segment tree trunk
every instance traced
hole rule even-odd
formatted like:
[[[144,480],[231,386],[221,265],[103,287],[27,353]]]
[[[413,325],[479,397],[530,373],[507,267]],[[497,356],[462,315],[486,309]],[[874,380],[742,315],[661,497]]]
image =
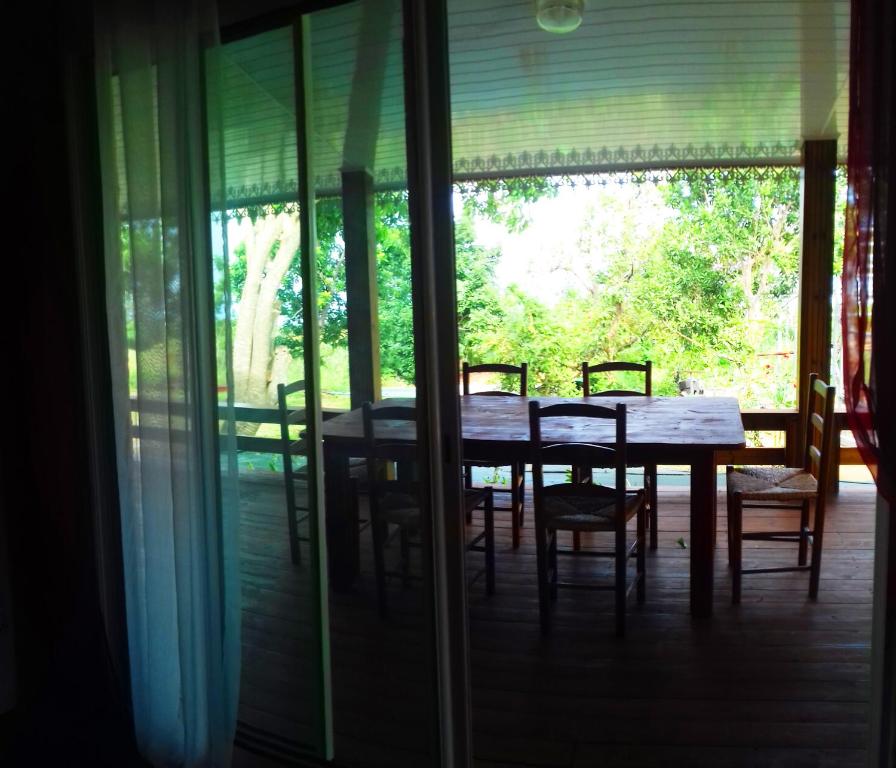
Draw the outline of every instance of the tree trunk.
[[[297,218],[286,214],[265,217],[254,222],[245,242],[246,254],[246,278],[239,298],[233,349],[235,401],[255,406],[270,406],[276,402],[276,384],[285,381],[288,374],[289,354],[285,347],[273,348],[279,322],[280,305],[277,299],[277,293],[298,250],[300,242],[300,228]],[[238,434],[249,435],[257,433],[259,424],[239,423]]]

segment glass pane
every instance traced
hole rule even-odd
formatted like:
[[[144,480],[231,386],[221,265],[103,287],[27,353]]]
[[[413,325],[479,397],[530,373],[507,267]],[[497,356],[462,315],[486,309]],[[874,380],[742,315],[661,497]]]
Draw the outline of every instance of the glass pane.
[[[320,749],[321,682],[330,675],[336,761],[352,766],[429,764],[434,750],[433,647],[426,620],[432,589],[424,448],[416,440],[416,412],[365,431],[360,412],[364,402],[414,408],[415,361],[405,134],[400,0],[347,3],[305,16],[303,35],[287,27],[227,44],[223,78],[224,150],[228,192],[225,252],[232,288],[231,318],[219,321],[234,335],[232,391],[238,424],[243,593],[243,667],[240,733],[244,743]],[[315,259],[310,266],[302,249],[301,168],[303,129],[296,100],[296,39],[303,39],[311,194],[308,212],[314,223]],[[314,455],[323,456],[325,477],[327,575],[314,573],[307,521],[316,472]],[[328,621],[318,627],[314,601],[319,577],[328,577]],[[323,405],[323,439],[318,446],[309,442],[312,411]],[[397,436],[413,449],[396,457],[378,444]],[[303,291],[314,290],[316,312],[308,316]],[[376,460],[368,457],[371,440],[379,446]],[[309,371],[319,376],[319,392],[308,378]],[[289,384],[305,380],[306,388],[289,391]],[[288,518],[294,503],[297,533]],[[283,398],[278,398],[279,384],[288,384]]]
[[[290,26],[225,44],[218,87],[223,121],[223,155],[227,189],[226,226],[219,271],[229,273],[230,310],[218,319],[218,333],[233,335],[233,360],[224,394],[234,403],[240,496],[239,526],[242,588],[242,667],[237,743],[263,749],[276,746],[322,754],[322,722],[320,620],[315,593],[317,580],[309,538],[309,487],[315,480],[313,461],[304,436],[319,403],[306,396],[305,376],[306,334],[302,297],[302,262],[297,175],[297,142],[294,33]]]
[[[416,440],[416,413],[397,413],[386,423],[373,419],[367,432],[360,411],[366,401],[380,406],[414,407],[415,387],[413,316],[408,203],[409,197],[404,174],[405,138],[401,3],[396,0],[349,3],[310,15],[311,115],[318,254],[319,317],[321,321],[320,374],[325,413],[324,446],[330,578],[330,623],[335,755],[337,763],[354,766],[417,766],[431,764],[434,707],[430,643],[426,621],[431,591],[427,535],[429,513],[422,473],[424,452]],[[368,460],[364,433],[375,442],[377,458]]]

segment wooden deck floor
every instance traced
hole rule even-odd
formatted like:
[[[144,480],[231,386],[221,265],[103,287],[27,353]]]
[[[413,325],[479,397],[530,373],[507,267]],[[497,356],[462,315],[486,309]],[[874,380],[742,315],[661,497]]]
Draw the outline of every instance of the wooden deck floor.
[[[869,486],[845,487],[830,507],[818,603],[808,601],[806,574],[746,576],[742,605],[731,606],[722,497],[716,568],[715,616],[709,621],[693,622],[688,613],[688,549],[688,499],[686,491],[660,488],[660,548],[648,557],[648,602],[639,608],[631,597],[627,638],[614,638],[611,593],[560,592],[551,637],[539,635],[532,528],[526,525],[521,549],[512,551],[508,519],[498,515],[497,594],[488,598],[480,581],[469,592],[474,748],[477,766],[854,766],[863,765],[868,701],[873,541],[873,495]],[[365,537],[363,572],[357,591],[330,599],[336,762],[346,766],[424,766],[431,737],[426,703],[432,680],[422,653],[422,616],[416,587],[390,589],[391,618],[384,623],[376,616],[368,542]],[[306,601],[306,571],[290,566],[285,536],[286,525],[279,477],[263,477],[243,483],[243,544],[244,650],[240,718],[247,726],[278,734],[282,745],[307,737],[309,724]],[[746,562],[772,564],[796,555],[789,545],[746,542]],[[597,576],[609,564],[588,559],[567,566]]]

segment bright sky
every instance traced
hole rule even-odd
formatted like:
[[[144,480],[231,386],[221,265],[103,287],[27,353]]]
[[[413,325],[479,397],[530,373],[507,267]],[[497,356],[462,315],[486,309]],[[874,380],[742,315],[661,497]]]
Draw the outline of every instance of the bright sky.
[[[608,253],[625,249],[628,242],[653,235],[662,224],[668,214],[655,187],[650,184],[620,184],[613,182],[605,186],[561,187],[556,196],[543,198],[523,207],[530,224],[520,233],[509,233],[503,225],[479,218],[475,222],[476,243],[486,248],[499,248],[501,255],[495,278],[502,290],[514,282],[528,293],[550,303],[557,300],[563,291],[583,280],[602,266]],[[455,211],[460,209],[460,200],[455,197]]]

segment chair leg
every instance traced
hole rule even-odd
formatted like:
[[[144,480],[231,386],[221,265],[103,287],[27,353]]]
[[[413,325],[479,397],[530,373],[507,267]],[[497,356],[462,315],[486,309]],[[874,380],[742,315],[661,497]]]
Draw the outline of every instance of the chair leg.
[[[733,544],[731,520],[731,514],[730,512],[732,503],[730,494],[727,499],[726,508],[728,512],[728,521],[726,535],[727,533],[728,549],[728,563],[729,569],[733,567]]]
[[[301,565],[302,560],[301,555],[301,549],[299,539],[298,528],[295,507],[288,511],[288,527],[290,538],[290,550],[291,560],[294,565]]]
[[[557,532],[553,531],[549,539],[549,556],[548,560],[549,564],[550,588],[550,597],[552,601],[556,601],[558,594],[558,565],[557,542]]]
[[[516,464],[511,465],[511,516],[512,538],[512,545],[513,549],[518,549],[520,544],[520,525],[519,508],[521,503],[520,496],[520,491],[516,481],[515,470]]]
[[[649,489],[649,496],[648,500],[649,508],[649,524],[650,546],[650,550],[657,550],[658,546],[658,512],[657,499],[658,495],[657,482],[657,466],[653,464],[645,467],[645,483]]]
[[[625,523],[616,530],[615,541],[615,582],[614,586],[615,598],[615,613],[616,635],[621,638],[625,635],[626,609],[626,599],[627,585],[626,580],[627,566],[626,540]]]
[[[409,535],[406,527],[401,526],[400,531],[400,550],[402,562],[402,581],[405,588],[410,585],[410,544]]]
[[[730,522],[732,502],[730,487],[730,478],[726,477],[726,512],[728,516],[728,522],[726,529],[728,548],[728,564],[730,569],[732,566],[732,557],[733,549],[732,528]],[[729,474],[733,471],[733,467],[729,465],[726,469],[726,475]]]
[[[819,495],[815,503],[815,516],[812,533],[812,552],[810,574],[810,584],[809,595],[812,600],[817,599],[820,579],[820,570],[824,529],[825,503],[821,494],[825,491],[819,488]]]
[[[639,604],[644,604],[646,596],[646,547],[645,528],[647,521],[647,516],[645,508],[643,504],[637,513],[637,553],[636,558],[637,580],[637,600]]]
[[[550,603],[548,591],[547,530],[536,522],[536,531],[535,529],[538,584],[540,624],[542,633],[547,634],[550,630]]]
[[[572,469],[572,477],[573,483],[593,483],[593,468],[589,466],[574,466]],[[581,551],[581,533],[574,530],[572,538],[572,551]]]
[[[810,501],[806,498],[802,503],[800,522],[800,531],[798,551],[798,565],[803,566],[807,564],[809,521],[809,509]]]
[[[519,480],[519,523],[520,527],[524,527],[525,495],[525,476],[526,462],[521,462],[516,465],[515,471]]]
[[[371,519],[371,529],[373,541],[374,555],[374,563],[378,605],[380,616],[384,618],[387,616],[386,584],[384,554],[384,549],[387,531],[382,523],[375,519]]]
[[[728,520],[731,542],[730,553],[732,572],[732,604],[739,604],[741,596],[742,562],[742,518],[743,512],[741,495],[735,492],[732,496],[728,511]]]
[[[296,509],[295,492],[291,473],[287,473],[286,481],[287,485],[286,497],[287,511],[287,518],[289,541],[291,560],[294,565],[301,565],[301,551],[299,541],[298,522]]]
[[[464,489],[472,489],[472,468],[469,466],[465,466],[463,471],[464,477]],[[465,512],[466,522],[468,525],[472,523],[473,512],[471,507]]]
[[[495,553],[494,530],[494,511],[493,496],[490,492],[486,498],[484,511],[485,533],[486,588],[487,595],[492,595],[495,590]]]

